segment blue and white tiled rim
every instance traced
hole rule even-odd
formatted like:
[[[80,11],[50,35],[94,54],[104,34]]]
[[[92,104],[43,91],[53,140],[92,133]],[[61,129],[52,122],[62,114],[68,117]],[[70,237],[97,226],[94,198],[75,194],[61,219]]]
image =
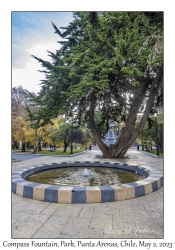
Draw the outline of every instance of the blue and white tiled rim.
[[[45,164],[41,166],[32,166],[12,171],[12,192],[16,194],[24,197],[47,202],[64,203],[92,203],[109,202],[125,200],[131,199],[146,195],[151,193],[159,189],[163,186],[163,177],[161,172],[157,170],[147,167],[141,167],[134,165],[130,165],[126,164],[120,165],[119,163],[111,162],[80,162],[71,162],[53,163],[50,165]],[[69,187],[71,186],[57,186],[45,184],[36,183],[27,181],[24,178],[27,176],[43,170],[46,170],[56,168],[62,168],[65,167],[102,167],[106,168],[110,167],[120,169],[129,170],[145,176],[145,179],[138,181],[121,185],[99,186]]]

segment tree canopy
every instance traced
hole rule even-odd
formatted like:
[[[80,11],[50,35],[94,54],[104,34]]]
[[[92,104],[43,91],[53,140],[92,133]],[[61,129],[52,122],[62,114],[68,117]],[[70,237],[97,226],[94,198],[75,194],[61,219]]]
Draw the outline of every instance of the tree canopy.
[[[33,55],[33,58],[39,61],[45,69],[46,79],[41,82],[42,88],[38,95],[32,99],[37,105],[38,109],[33,116],[33,120],[43,120],[43,124],[48,123],[50,119],[62,114],[69,115],[70,111],[73,113],[73,117],[80,125],[83,119],[88,121],[89,127],[98,145],[102,151],[104,157],[123,157],[128,149],[133,143],[144,126],[149,116],[151,109],[155,102],[157,106],[162,99],[163,94],[163,13],[160,12],[73,12],[74,20],[66,27],[58,27],[52,23],[55,33],[59,35],[61,48],[54,53],[48,51],[49,56],[53,59],[51,63],[43,60]],[[110,148],[103,141],[99,132],[100,127],[105,123],[108,130],[108,123],[110,119],[119,123],[124,121],[125,125],[114,147]],[[140,111],[145,112],[138,126],[135,126],[137,115]],[[95,119],[95,113],[100,112],[100,119]]]

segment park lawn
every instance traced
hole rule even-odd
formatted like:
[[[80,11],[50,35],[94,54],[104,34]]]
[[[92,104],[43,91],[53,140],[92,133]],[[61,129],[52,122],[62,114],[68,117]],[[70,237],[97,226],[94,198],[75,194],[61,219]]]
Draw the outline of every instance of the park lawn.
[[[12,149],[12,152],[15,153],[20,153],[31,154],[32,152],[32,150],[30,150],[26,149],[25,153],[24,151],[23,153],[21,149]]]
[[[63,149],[59,149],[53,152],[50,152],[49,148],[48,150],[37,151],[36,154],[52,155],[70,155],[70,149],[67,149],[65,153],[63,153]],[[31,154],[33,153],[33,150],[27,150],[24,152],[21,151],[21,150],[13,150],[13,153],[15,153],[15,151],[18,153]],[[78,150],[77,149],[73,149],[73,154],[80,153],[78,152],[82,152],[86,151],[84,149]]]
[[[158,151],[154,150],[150,150],[149,153],[155,155],[156,155],[156,152]],[[163,153],[159,152],[159,156],[163,156]]]
[[[12,151],[15,152],[21,152],[23,150],[21,148],[15,149],[12,148]],[[26,151],[29,151],[27,148]]]
[[[56,155],[70,155],[70,149],[67,149],[66,152],[63,152],[63,149],[59,149],[53,152],[50,152],[50,150],[47,150],[37,151],[36,154],[41,154]],[[83,152],[86,150],[80,150],[74,149],[73,151],[73,155],[74,154],[81,152]]]

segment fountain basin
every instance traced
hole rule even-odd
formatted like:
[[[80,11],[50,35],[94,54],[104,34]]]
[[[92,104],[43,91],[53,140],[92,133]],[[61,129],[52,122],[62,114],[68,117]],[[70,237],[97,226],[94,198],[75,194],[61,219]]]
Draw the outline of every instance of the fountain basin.
[[[72,187],[81,186],[79,187],[86,186],[100,186],[119,185],[119,186],[126,183],[133,182],[144,179],[145,177],[146,176],[136,174],[132,171],[124,170],[116,168],[111,168],[107,167],[107,168],[96,166],[86,168],[82,167],[76,167],[72,166],[70,167],[66,167],[52,168],[48,170],[44,170],[25,177],[25,180],[38,183],[45,184],[60,186],[74,186]]]
[[[133,165],[129,165],[125,164],[121,165],[115,162],[64,162],[60,163],[53,163],[50,165],[45,164],[41,166],[32,166],[12,171],[12,192],[16,194],[24,197],[42,201],[50,202],[63,203],[89,203],[106,202],[110,202],[131,199],[146,195],[155,191],[159,189],[163,184],[163,177],[161,172],[147,167],[141,167]],[[145,179],[138,181],[119,185],[97,186],[75,186],[77,187],[69,186],[58,186],[54,185],[42,184],[34,182],[26,181],[25,178],[30,175],[34,174],[41,171],[50,169],[72,167],[90,167],[97,166],[105,168],[111,168],[122,169],[132,171],[145,176]]]

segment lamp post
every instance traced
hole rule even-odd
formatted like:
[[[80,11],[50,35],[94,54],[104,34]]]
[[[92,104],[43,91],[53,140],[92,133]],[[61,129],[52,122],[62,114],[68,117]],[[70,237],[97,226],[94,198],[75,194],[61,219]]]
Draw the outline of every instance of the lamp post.
[[[73,129],[72,117],[69,117],[69,121],[71,125],[71,130],[70,143],[70,148],[71,146],[70,150],[70,154],[73,154],[73,143],[72,139]]]
[[[141,134],[142,147],[142,151],[144,151],[144,147],[143,136],[143,128]],[[143,114],[144,113],[138,113],[137,116],[137,118],[139,121],[140,122],[142,118]]]
[[[143,129],[141,133],[142,137],[142,151],[144,151],[144,147],[143,138]]]
[[[85,150],[87,150],[87,139],[86,142]],[[87,123],[86,123],[84,125],[87,129]]]
[[[157,127],[157,111],[154,111],[155,122],[156,130],[156,155],[159,156],[158,142],[158,138]]]

